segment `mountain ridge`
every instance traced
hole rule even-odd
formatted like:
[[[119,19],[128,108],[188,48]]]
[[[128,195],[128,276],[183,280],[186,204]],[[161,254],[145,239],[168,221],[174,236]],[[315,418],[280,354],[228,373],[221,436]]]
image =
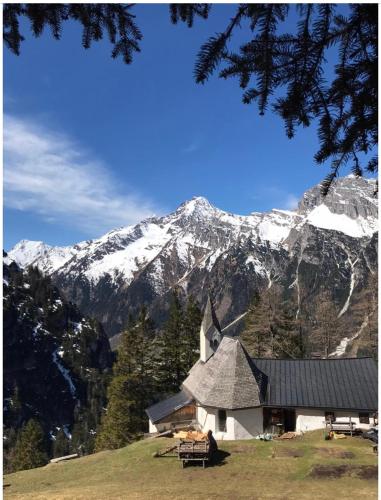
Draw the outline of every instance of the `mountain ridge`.
[[[215,208],[205,197],[195,197],[183,203],[172,213],[159,217],[151,217],[135,225],[114,229],[97,239],[86,241],[70,247],[50,247],[22,241],[8,253],[21,266],[36,265],[52,279],[68,298],[78,304],[81,309],[100,320],[110,336],[117,334],[123,327],[128,310],[136,311],[139,304],[145,303],[159,324],[165,317],[171,292],[176,287],[184,297],[191,294],[203,305],[208,291],[213,295],[223,326],[245,311],[253,291],[269,288],[274,282],[296,294],[302,312],[308,292],[306,288],[310,271],[316,274],[314,289],[331,286],[332,299],[340,312],[349,298],[349,302],[366,286],[370,275],[375,272],[377,250],[378,202],[374,195],[375,181],[350,176],[338,179],[327,196],[322,198],[318,185],[310,189],[303,195],[296,211],[274,209],[265,213],[255,212],[248,215],[237,215]],[[332,272],[326,283],[323,282],[323,265]]]

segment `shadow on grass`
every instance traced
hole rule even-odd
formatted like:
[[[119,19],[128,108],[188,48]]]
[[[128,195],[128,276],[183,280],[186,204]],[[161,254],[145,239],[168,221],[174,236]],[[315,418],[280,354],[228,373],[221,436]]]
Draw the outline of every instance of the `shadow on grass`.
[[[225,459],[229,456],[230,456],[230,453],[222,450],[217,449],[213,454],[212,458],[207,462],[205,463],[206,467],[221,466],[225,465],[226,463]],[[185,465],[187,468],[191,466],[192,467],[203,467],[203,464],[201,460],[195,460],[193,461],[186,461]]]
[[[226,464],[226,463],[225,459],[232,454],[223,450],[218,449],[213,453],[213,457],[209,463],[210,466],[221,466]]]

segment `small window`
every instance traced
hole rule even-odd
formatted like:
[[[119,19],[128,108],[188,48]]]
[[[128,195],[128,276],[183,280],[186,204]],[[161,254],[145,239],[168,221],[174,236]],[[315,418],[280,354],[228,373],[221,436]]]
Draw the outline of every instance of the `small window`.
[[[369,413],[359,413],[359,423],[365,424],[369,424]]]
[[[283,410],[274,408],[272,409],[271,410],[271,425],[277,425],[282,423],[282,411]]]
[[[226,412],[225,410],[218,410],[218,430],[221,432],[226,432],[226,421],[227,417]]]
[[[336,418],[334,412],[325,412],[325,421],[328,422],[335,422]]]

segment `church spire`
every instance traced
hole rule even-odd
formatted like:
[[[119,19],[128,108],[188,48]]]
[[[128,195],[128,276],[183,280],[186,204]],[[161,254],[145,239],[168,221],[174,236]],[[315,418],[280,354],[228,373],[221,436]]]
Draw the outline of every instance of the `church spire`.
[[[221,328],[217,318],[216,314],[210,295],[208,297],[200,330],[200,360],[206,362],[214,352],[218,346],[220,342],[222,337],[221,332]]]

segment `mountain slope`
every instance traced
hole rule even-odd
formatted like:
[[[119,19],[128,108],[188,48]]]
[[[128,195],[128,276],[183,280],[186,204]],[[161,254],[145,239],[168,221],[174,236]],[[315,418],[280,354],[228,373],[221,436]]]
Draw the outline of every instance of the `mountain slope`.
[[[327,197],[322,199],[318,185],[306,192],[296,211],[273,210],[267,213],[255,212],[246,216],[233,215],[213,207],[205,198],[197,197],[183,204],[172,214],[145,220],[134,226],[116,229],[97,239],[62,249],[47,246],[41,243],[22,241],[9,254],[21,265],[35,264],[52,279],[68,298],[77,303],[82,310],[98,318],[103,324],[110,337],[123,329],[128,311],[138,310],[142,303],[147,304],[154,319],[160,323],[165,317],[170,293],[175,286],[185,296],[191,294],[203,304],[209,291],[214,297],[222,327],[245,311],[254,291],[265,289],[276,283],[281,286],[286,296],[297,304],[298,316],[303,317],[314,314],[322,292],[328,290],[342,320],[342,337],[347,336],[345,320],[350,317],[353,309],[366,293],[377,270],[377,256],[378,204],[374,194],[374,181],[350,176],[338,180]],[[349,322],[353,335],[365,319],[365,312]]]
[[[53,455],[55,439],[59,431],[63,429],[69,443],[72,433],[76,434],[71,444],[74,448],[81,445],[84,452],[89,451],[88,446],[98,422],[101,408],[105,401],[104,387],[106,374],[111,365],[112,359],[109,343],[100,324],[82,315],[76,306],[66,301],[51,284],[49,278],[43,277],[35,267],[23,272],[9,257],[5,257],[5,261],[3,269],[4,287],[3,349],[4,353],[3,385],[4,399],[4,430],[6,463],[12,449],[15,432],[31,418],[37,419],[43,427],[47,440],[47,451]],[[91,405],[92,411],[88,411]]]

